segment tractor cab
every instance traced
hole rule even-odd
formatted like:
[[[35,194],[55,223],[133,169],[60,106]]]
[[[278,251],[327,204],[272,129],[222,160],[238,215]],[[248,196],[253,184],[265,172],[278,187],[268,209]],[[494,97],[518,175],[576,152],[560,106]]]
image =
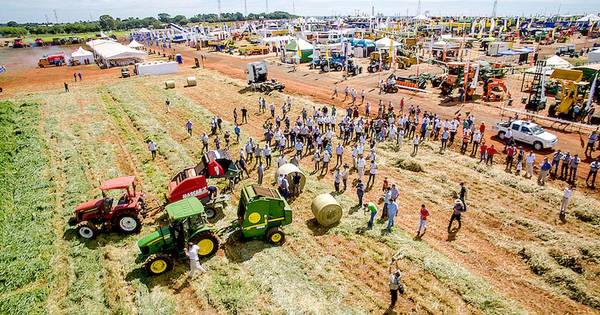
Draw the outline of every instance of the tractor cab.
[[[279,227],[292,223],[292,209],[283,197],[274,189],[252,184],[246,186],[242,189],[237,212],[238,220],[241,230],[243,236],[250,239],[263,238],[272,243],[277,245],[285,243],[285,234]]]
[[[169,224],[159,228],[154,232],[144,237],[137,242],[141,255],[144,260],[144,266],[148,273],[152,275],[159,275],[172,269],[175,261],[186,256],[185,251],[188,242],[192,242],[199,247],[198,254],[199,258],[203,258],[211,256],[219,249],[219,241],[212,227],[208,224],[203,204],[196,198],[186,198],[166,206],[166,210],[168,218]]]
[[[127,176],[112,179],[102,182],[99,188],[101,191],[102,198],[94,199],[80,204],[75,208],[74,215],[69,221],[69,224],[76,225],[77,232],[82,238],[93,239],[102,228],[110,229],[115,228],[124,233],[129,233],[138,232],[141,227],[141,219],[140,214],[145,208],[144,193],[136,191],[135,176]]]

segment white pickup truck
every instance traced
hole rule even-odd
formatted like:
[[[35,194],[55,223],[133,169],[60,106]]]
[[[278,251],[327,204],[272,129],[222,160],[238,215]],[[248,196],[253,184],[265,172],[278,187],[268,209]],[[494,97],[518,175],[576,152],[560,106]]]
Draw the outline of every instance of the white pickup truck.
[[[521,120],[517,120],[509,122],[499,122],[492,128],[497,131],[498,137],[502,140],[506,139],[506,135],[510,129],[514,140],[520,142],[533,145],[534,149],[539,151],[540,150],[553,147],[558,141],[557,136],[546,131],[537,124]]]

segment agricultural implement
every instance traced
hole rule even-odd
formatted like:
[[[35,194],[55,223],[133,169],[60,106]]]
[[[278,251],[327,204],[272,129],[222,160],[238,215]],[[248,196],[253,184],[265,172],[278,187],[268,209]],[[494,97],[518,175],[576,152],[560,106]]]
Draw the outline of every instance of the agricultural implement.
[[[202,203],[196,198],[187,198],[166,206],[169,224],[161,227],[155,231],[139,240],[137,244],[141,252],[142,259],[144,260],[144,267],[150,275],[160,275],[172,269],[176,260],[185,258],[185,247],[188,242],[193,242],[199,246],[198,254],[199,258],[203,258],[211,256],[218,250],[219,242],[215,229],[209,225],[206,216]]]
[[[75,225],[76,232],[81,237],[85,239],[92,239],[96,237],[100,231],[107,230],[105,231],[116,230],[124,234],[138,233],[141,227],[142,218],[140,214],[146,209],[146,204],[144,200],[144,193],[136,191],[135,181],[135,177],[130,176],[112,179],[102,182],[99,188],[102,193],[102,198],[95,199],[82,203],[75,208],[74,215],[69,221],[69,225]],[[115,205],[114,197],[118,198]]]
[[[281,92],[286,86],[282,83],[278,82],[274,79],[268,80],[268,72],[267,65],[265,61],[256,62],[248,63],[246,72],[247,76],[248,84],[252,91],[269,92],[276,90]]]
[[[399,88],[406,88],[416,90],[423,90],[427,87],[427,82],[428,76],[416,76],[412,75],[408,77],[404,77],[398,76],[391,74],[386,81],[384,85],[384,91],[387,93],[394,93],[398,92]]]
[[[497,79],[488,79],[484,85],[484,99],[489,102],[502,101],[506,96],[510,97],[510,94],[507,89],[506,85],[503,80]]]
[[[346,69],[347,74],[351,76],[355,76],[361,73],[362,73],[362,66],[358,66],[353,59],[348,59]]]
[[[39,59],[38,64],[39,67],[42,68],[52,66],[61,66],[65,64],[66,60],[64,53],[60,52],[62,53],[51,54]]]
[[[198,254],[200,258],[210,257],[215,254],[219,246],[219,238],[227,239],[232,236],[244,239],[263,239],[275,245],[282,245],[285,241],[285,235],[280,227],[292,223],[292,210],[285,200],[276,190],[255,185],[247,185],[242,189],[237,212],[238,219],[225,228],[218,230],[209,225],[202,203],[195,198],[186,198],[166,206],[170,225],[161,228],[138,241],[145,269],[151,275],[159,275],[172,269],[175,261],[185,258],[184,249],[188,242],[193,242],[199,246]]]
[[[223,210],[226,206],[231,196],[225,195],[211,196],[208,187],[207,178],[228,178],[236,181],[239,179],[240,171],[227,151],[219,150],[213,150],[204,154],[202,159],[196,166],[192,166],[185,168],[176,174],[171,180],[168,186],[168,195],[166,195],[166,203],[172,203],[188,197],[195,197],[202,202],[207,217],[210,221],[217,216],[218,212]]]

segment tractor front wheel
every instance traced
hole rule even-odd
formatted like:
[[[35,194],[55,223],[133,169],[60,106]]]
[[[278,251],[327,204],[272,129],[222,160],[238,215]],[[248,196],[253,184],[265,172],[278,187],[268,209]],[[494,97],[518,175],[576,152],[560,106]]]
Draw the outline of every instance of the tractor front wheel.
[[[139,232],[141,228],[141,224],[142,220],[140,216],[132,213],[128,213],[117,216],[113,223],[113,226],[116,226],[120,232],[129,234],[130,233],[135,233]]]
[[[155,276],[160,275],[172,269],[174,264],[172,259],[169,255],[163,254],[154,254],[147,258],[144,263],[144,268],[150,275]]]
[[[96,226],[92,223],[88,221],[83,221],[78,224],[77,223],[76,230],[78,235],[83,238],[89,240],[94,239],[97,235],[98,234],[98,230]]]
[[[285,234],[281,229],[274,227],[276,228],[273,228],[269,229],[266,236],[268,241],[269,242],[275,245],[281,245],[285,243]]]
[[[213,206],[209,206],[211,207],[205,207],[205,211],[206,217],[208,220],[211,220],[215,218],[217,214],[217,209]]]
[[[196,244],[200,248],[198,251],[198,256],[201,258],[208,257],[214,255],[217,251],[219,247],[219,240],[214,234],[210,233],[204,233],[193,237],[191,241]]]

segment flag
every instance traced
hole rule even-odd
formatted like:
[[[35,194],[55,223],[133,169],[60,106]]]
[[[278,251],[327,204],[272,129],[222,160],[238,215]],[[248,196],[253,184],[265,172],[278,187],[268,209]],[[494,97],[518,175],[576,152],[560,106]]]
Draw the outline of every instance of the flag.
[[[478,79],[481,66],[480,64],[479,64],[476,69],[473,80],[471,83],[471,88],[475,89],[477,86]],[[484,92],[485,94],[485,91]]]
[[[589,110],[590,106],[591,107],[594,95],[596,88],[598,74],[597,72],[592,83],[591,88],[587,102],[586,106],[586,110]],[[2,72],[1,69],[1,65],[0,68],[0,73]]]
[[[471,34],[475,34],[476,25],[477,25],[479,21],[474,19],[472,22],[471,30]]]
[[[496,25],[496,22],[494,18],[492,18],[490,22],[489,38],[490,36],[491,38]]]

